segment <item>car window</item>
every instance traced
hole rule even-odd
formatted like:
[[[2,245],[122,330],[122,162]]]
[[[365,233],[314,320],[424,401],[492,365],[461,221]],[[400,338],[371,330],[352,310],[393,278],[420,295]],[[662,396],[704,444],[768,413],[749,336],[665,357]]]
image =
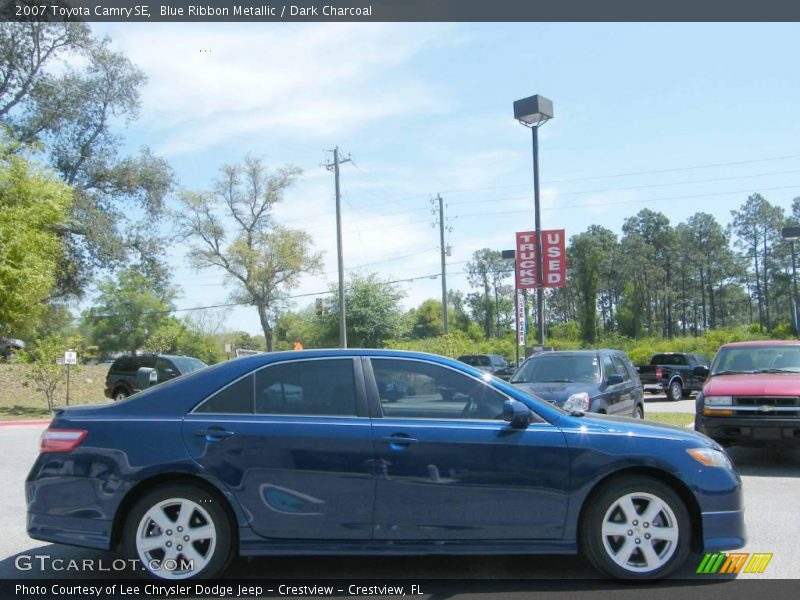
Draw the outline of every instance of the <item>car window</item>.
[[[372,366],[384,416],[400,418],[459,419],[502,419],[503,407],[506,397],[482,382],[445,367],[416,361],[385,359],[372,359]]]
[[[118,358],[112,365],[110,372],[126,372],[135,370],[134,361],[132,357],[127,356]]]
[[[616,370],[616,372],[622,376],[624,381],[630,381],[630,375],[627,369],[624,364],[623,360],[619,356],[615,355],[611,357]]]
[[[281,363],[263,368],[256,373],[256,414],[314,415],[321,416],[357,416],[356,397],[353,370],[353,361],[349,359],[327,359]]]
[[[527,360],[511,379],[511,383],[538,383],[553,382],[576,383],[597,383],[600,379],[599,362],[596,354],[580,353],[582,354],[541,354]]]
[[[485,355],[471,355],[469,356],[463,356],[458,359],[459,361],[474,367],[483,367],[490,366],[490,358]]]
[[[611,355],[604,355],[602,358],[604,376],[606,380],[612,375],[618,373],[616,366],[612,360]]]
[[[156,356],[140,356],[137,360],[138,365],[137,369],[142,367],[151,368],[155,367],[156,360]]]
[[[252,375],[248,375],[216,393],[195,409],[194,413],[235,414],[253,414],[253,379]]]
[[[179,374],[187,374],[204,368],[208,366],[206,363],[198,359],[189,357],[175,357],[171,360],[181,373]]]

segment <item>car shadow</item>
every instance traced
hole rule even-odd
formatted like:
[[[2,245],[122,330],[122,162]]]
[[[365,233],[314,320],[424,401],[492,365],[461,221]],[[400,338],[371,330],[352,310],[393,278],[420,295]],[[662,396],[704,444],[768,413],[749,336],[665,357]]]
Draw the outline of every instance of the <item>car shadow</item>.
[[[789,448],[777,446],[753,447],[746,447],[730,446],[726,451],[734,463],[740,475],[766,477],[800,477],[800,448]]]
[[[684,586],[712,585],[731,580],[736,576],[700,576],[694,572],[702,557],[693,553],[683,566],[669,579],[657,582],[635,583],[603,579],[582,557],[557,555],[407,556],[281,556],[241,557],[234,559],[222,578],[228,580],[321,581],[325,580],[374,581],[407,581],[411,584],[419,584],[423,592],[441,600],[464,593],[485,593],[551,591],[617,590],[634,588],[638,586],[673,588]],[[42,544],[0,560],[0,578],[20,580],[110,580],[128,580],[141,577],[120,554],[55,544]],[[94,568],[85,568],[89,560]]]

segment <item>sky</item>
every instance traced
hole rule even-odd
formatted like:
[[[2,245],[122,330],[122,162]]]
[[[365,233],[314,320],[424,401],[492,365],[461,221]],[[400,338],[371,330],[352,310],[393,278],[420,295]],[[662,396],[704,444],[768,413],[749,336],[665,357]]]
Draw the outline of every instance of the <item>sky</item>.
[[[513,249],[515,232],[533,229],[531,133],[513,119],[512,101],[539,93],[553,100],[555,117],[540,129],[542,229],[565,229],[568,238],[597,223],[619,234],[624,220],[645,208],[664,213],[674,226],[698,211],[711,213],[723,224],[755,191],[789,212],[792,199],[800,195],[800,83],[796,62],[797,24],[655,24],[431,23],[129,24],[93,24],[147,74],[140,119],[122,131],[129,151],[145,145],[171,162],[182,190],[209,190],[221,164],[240,162],[248,152],[273,168],[291,164],[303,168],[303,176],[274,211],[278,223],[308,231],[316,249],[324,252],[324,274],[304,276],[293,293],[295,309],[305,307],[337,281],[334,176],[324,166],[336,145],[353,160],[341,167],[344,260],[346,272],[372,273],[401,284],[406,309],[441,295],[440,268],[439,235],[430,200],[441,193],[446,207],[449,288],[470,291],[464,267],[476,249]],[[221,272],[194,269],[185,261],[185,246],[173,243],[166,254],[181,294],[174,304],[181,310],[227,302],[231,290]],[[225,329],[261,333],[255,308],[239,306],[226,313]]]

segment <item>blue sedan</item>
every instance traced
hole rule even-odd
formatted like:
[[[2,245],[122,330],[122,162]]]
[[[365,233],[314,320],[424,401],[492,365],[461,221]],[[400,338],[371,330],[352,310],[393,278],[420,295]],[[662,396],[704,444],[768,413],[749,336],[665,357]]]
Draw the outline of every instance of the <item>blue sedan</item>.
[[[618,578],[649,579],[667,576],[684,562],[690,550],[710,552],[738,548],[745,544],[741,481],[724,451],[709,438],[686,430],[624,418],[564,411],[463,363],[428,354],[370,350],[323,350],[254,355],[230,361],[160,384],[114,404],[59,409],[41,441],[41,452],[26,481],[29,535],[35,539],[108,550],[118,548],[155,578],[176,579],[219,576],[235,555],[352,554],[583,554],[601,573]],[[402,385],[403,395],[389,393]]]

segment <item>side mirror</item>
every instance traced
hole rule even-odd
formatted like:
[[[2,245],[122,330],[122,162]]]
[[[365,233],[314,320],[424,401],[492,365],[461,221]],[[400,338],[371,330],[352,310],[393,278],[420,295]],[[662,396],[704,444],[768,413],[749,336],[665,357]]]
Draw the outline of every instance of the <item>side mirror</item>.
[[[694,376],[705,378],[709,375],[709,368],[705,366],[697,366],[693,368],[692,372]]]
[[[142,367],[137,370],[137,383],[140,390],[144,390],[158,383],[158,375],[155,369],[144,367]]]
[[[617,385],[623,383],[623,379],[622,375],[618,374],[611,374],[607,379],[607,384],[610,385]]]
[[[532,417],[531,411],[526,405],[519,401],[515,400],[508,400],[504,402],[503,409],[503,419],[511,424],[512,427],[519,428],[525,428],[531,423]]]

